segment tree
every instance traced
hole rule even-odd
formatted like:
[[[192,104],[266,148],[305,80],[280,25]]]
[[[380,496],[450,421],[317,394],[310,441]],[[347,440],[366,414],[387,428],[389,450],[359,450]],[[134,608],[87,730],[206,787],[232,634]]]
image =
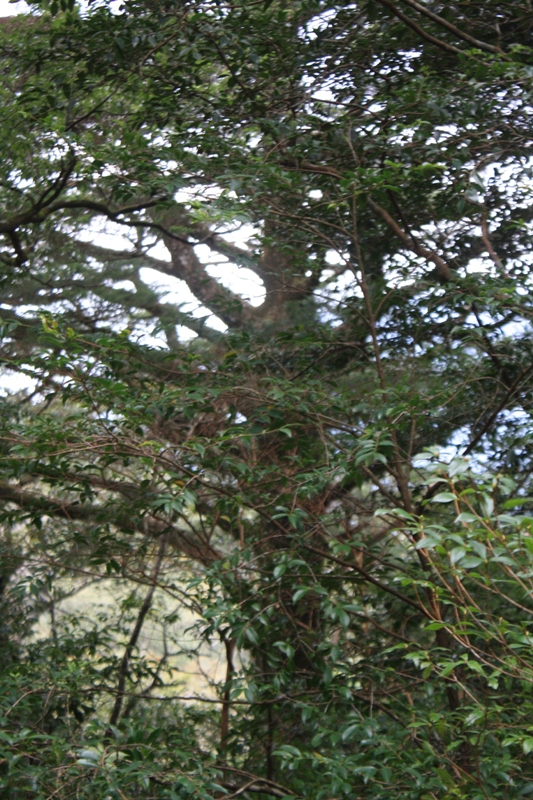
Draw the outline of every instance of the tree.
[[[2,402],[2,681],[4,689],[0,787],[8,798],[289,797],[466,798],[527,796],[531,789],[531,525],[531,220],[531,7],[520,0],[428,4],[416,1],[172,3],[130,2],[118,10],[102,2],[80,12],[72,3],[34,4],[34,14],[3,24],[2,287],[2,365],[31,379],[30,389],[7,393]],[[208,686],[180,689],[180,674],[208,645],[225,663]],[[239,292],[238,276],[252,274],[265,295],[260,305]],[[91,586],[104,600],[87,620],[80,594]],[[158,646],[142,640],[149,624]]]

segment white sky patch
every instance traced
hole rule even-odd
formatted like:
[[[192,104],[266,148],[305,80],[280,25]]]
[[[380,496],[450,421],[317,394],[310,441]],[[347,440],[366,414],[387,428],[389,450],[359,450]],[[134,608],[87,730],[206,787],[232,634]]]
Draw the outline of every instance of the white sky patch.
[[[132,249],[132,241],[125,234],[129,229],[125,226],[100,218],[94,218],[88,226],[76,233],[76,238],[82,241],[96,244],[96,245],[120,252],[125,250]]]
[[[4,396],[24,391],[29,392],[35,390],[37,383],[35,379],[28,375],[8,369],[2,369],[0,373],[0,396]]]
[[[335,97],[333,93],[329,88],[323,88],[313,92],[312,99],[316,101],[325,102],[329,102],[334,101]]]
[[[243,297],[252,306],[257,307],[263,304],[266,293],[262,282],[253,271],[245,268],[236,267],[228,261],[221,264],[208,264],[207,269],[208,274],[218,280],[220,284]]]
[[[343,263],[345,260],[337,251],[333,250],[328,250],[325,256],[325,262],[333,266],[337,266]]]
[[[162,350],[168,349],[166,338],[163,332],[154,332],[153,327],[137,323],[134,330],[129,335],[129,339],[141,345],[155,349]]]
[[[330,300],[336,302],[341,302],[348,297],[359,291],[355,281],[354,276],[348,264],[348,255],[340,253],[334,250],[328,250],[325,256],[325,262],[334,268],[330,270],[326,269],[322,271],[321,280],[321,286],[314,291],[315,295],[325,300]],[[345,269],[340,269],[343,265]]]
[[[169,261],[169,255],[168,251],[163,242],[159,240],[151,247],[146,250],[147,254],[157,259],[165,261]]]
[[[155,290],[163,293],[161,299],[162,302],[173,304],[180,308],[183,304],[199,304],[197,300],[185,282],[174,277],[165,275],[151,268],[145,267],[140,269],[140,276],[142,281]]]
[[[13,16],[13,15],[24,14],[28,13],[30,10],[29,6],[24,2],[10,3],[6,0],[0,0],[0,17]]]
[[[487,261],[486,259],[480,258],[471,259],[466,267],[466,272],[469,274],[474,274],[478,273],[485,274],[489,271],[491,265]]]
[[[335,9],[331,9],[321,14],[314,17],[306,23],[305,28],[300,30],[302,35],[306,34],[309,39],[313,40],[317,38],[317,33],[325,29],[337,13]]]
[[[132,281],[128,280],[124,280],[113,283],[113,288],[130,292],[135,293],[136,289],[135,285]]]
[[[316,81],[316,79],[310,76],[304,76],[302,80],[302,84],[308,91],[308,97],[313,100],[326,103],[334,101],[335,97],[333,89],[340,87],[334,81],[330,81],[331,88],[327,84],[327,82],[321,84]],[[313,110],[309,105],[309,111]]]
[[[513,321],[501,326],[500,330],[504,338],[509,338],[522,337],[529,333],[530,336],[532,332],[530,321],[524,320],[522,321]]]
[[[451,124],[438,126],[433,129],[433,133],[426,141],[426,145],[435,144],[439,144],[443,142],[457,134],[459,130],[458,126]],[[414,134],[415,129],[413,128],[409,130]]]
[[[162,292],[161,302],[173,305],[184,314],[189,314],[195,318],[205,318],[209,327],[220,332],[225,332],[228,328],[217,316],[201,305],[184,281],[171,276],[163,275],[155,270],[145,267],[140,270],[141,279],[149,286],[155,290]],[[186,329],[185,339],[195,338],[191,331]],[[183,326],[177,326],[178,336]]]
[[[395,253],[385,266],[384,273],[388,284],[392,287],[399,288],[411,285],[418,279],[422,277],[427,270],[427,263],[424,258],[415,256],[412,254]]]

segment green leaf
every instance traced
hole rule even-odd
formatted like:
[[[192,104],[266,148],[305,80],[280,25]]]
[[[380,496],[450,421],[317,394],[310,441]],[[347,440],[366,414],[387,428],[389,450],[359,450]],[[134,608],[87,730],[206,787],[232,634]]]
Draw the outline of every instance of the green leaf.
[[[481,521],[476,515],[469,512],[463,512],[457,516],[455,522],[474,523]]]
[[[419,550],[422,549],[434,549],[442,541],[441,537],[433,535],[429,536],[425,536],[415,544],[415,549]]]
[[[246,628],[245,633],[246,638],[253,644],[257,646],[259,646],[259,638],[256,632],[253,628]]]
[[[456,498],[454,494],[450,492],[442,492],[435,495],[432,499],[431,497],[431,502],[442,503],[446,503],[453,502]]]
[[[277,748],[273,755],[277,755],[283,758],[290,757],[300,758],[302,754],[300,750],[296,747],[292,745],[287,744],[283,744]]]
[[[450,562],[453,566],[465,556],[467,551],[464,547],[454,547],[449,554]]]
[[[464,474],[466,472],[470,469],[470,463],[468,458],[457,458],[453,459],[449,466],[448,471],[449,476],[453,477],[460,474]]]
[[[441,779],[443,783],[448,789],[455,790],[455,782],[451,775],[450,775],[446,769],[442,768],[437,768],[436,771],[437,774]]]
[[[485,545],[481,542],[475,540],[471,540],[469,543],[470,547],[474,550],[481,559],[484,560],[487,558],[487,549]]]
[[[502,509],[511,509],[521,505],[528,504],[533,504],[533,497],[520,497],[516,498],[513,498],[506,501],[502,504]]]
[[[357,730],[358,732],[360,725],[358,724],[353,724],[344,729],[343,733],[342,734],[342,741],[346,741],[350,739]]]
[[[381,516],[385,515],[394,516],[403,519],[413,521],[417,518],[415,516],[401,508],[393,508],[391,509],[381,508],[374,511],[374,516]]]
[[[348,613],[339,607],[336,611],[336,616],[342,626],[346,629],[350,624],[350,617]]]
[[[294,593],[292,597],[292,602],[295,603],[307,594],[311,589],[310,587],[304,587],[299,587]]]
[[[484,559],[474,556],[467,556],[462,558],[461,558],[459,562],[459,566],[466,569],[476,568],[483,563]]]
[[[293,659],[295,651],[293,647],[288,642],[279,641],[274,643],[275,648],[276,647],[288,657],[286,658]]]

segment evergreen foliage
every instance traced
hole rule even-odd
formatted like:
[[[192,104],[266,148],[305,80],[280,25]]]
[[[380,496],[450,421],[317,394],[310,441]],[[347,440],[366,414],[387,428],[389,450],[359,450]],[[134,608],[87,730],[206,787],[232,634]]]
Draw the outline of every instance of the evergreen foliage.
[[[325,0],[130,0],[126,3],[43,1],[1,23],[0,293],[2,389],[0,409],[0,795],[7,800],[173,800],[243,797],[321,800],[515,800],[533,793],[533,512],[532,145],[532,0],[358,0],[336,3]]]

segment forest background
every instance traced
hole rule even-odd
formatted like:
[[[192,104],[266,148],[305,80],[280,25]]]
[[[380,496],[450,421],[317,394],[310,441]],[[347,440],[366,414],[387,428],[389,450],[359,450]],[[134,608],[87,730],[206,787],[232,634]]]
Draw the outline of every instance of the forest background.
[[[532,219],[533,9],[530,0],[359,0],[335,3],[324,0],[135,0],[119,3],[52,0],[1,21],[0,293],[2,388],[0,403],[0,795],[11,800],[277,798],[408,800],[526,798],[533,793]]]

